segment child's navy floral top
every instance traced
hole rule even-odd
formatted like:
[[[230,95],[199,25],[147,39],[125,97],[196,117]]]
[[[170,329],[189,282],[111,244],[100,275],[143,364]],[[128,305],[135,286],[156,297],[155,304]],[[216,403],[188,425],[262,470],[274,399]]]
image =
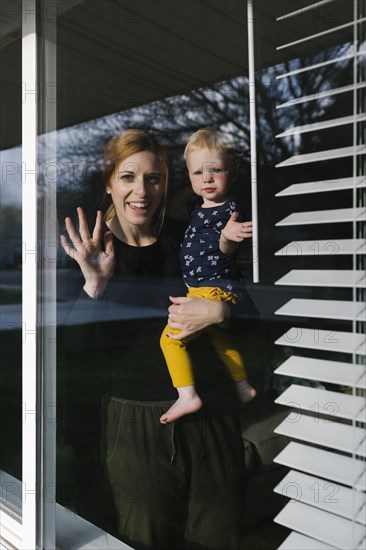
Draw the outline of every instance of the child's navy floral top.
[[[222,205],[206,208],[198,206],[193,210],[192,217],[181,246],[180,260],[184,283],[190,287],[209,286],[218,287],[226,291],[230,291],[241,298],[245,292],[245,285],[239,270],[236,265],[236,253],[228,254],[222,253],[219,247],[220,234],[233,212],[239,212],[238,221],[242,222],[246,219],[234,200],[229,200]]]

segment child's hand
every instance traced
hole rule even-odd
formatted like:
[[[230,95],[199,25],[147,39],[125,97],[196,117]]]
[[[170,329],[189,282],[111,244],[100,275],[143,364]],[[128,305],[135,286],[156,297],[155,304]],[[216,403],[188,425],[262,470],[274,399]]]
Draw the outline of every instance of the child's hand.
[[[239,243],[243,241],[247,238],[252,237],[252,221],[244,222],[237,222],[238,214],[237,212],[233,212],[229,220],[224,228],[221,233],[222,241],[229,241]]]

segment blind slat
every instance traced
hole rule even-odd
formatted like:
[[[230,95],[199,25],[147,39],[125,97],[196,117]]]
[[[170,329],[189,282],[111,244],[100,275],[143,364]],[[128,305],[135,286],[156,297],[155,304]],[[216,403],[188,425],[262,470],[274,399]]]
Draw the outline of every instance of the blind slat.
[[[366,495],[361,492],[357,492],[348,487],[330,482],[324,479],[292,470],[291,470],[274,489],[275,492],[284,496],[309,505],[350,520],[354,519],[358,523],[366,525],[366,517],[363,509],[366,503]]]
[[[345,424],[338,422],[319,420],[313,417],[294,411],[273,431],[286,436],[295,439],[341,451],[351,454],[355,454],[362,457],[366,457],[366,450],[365,433],[364,428],[360,428],[349,424]]]
[[[344,190],[356,188],[361,188],[366,186],[366,177],[362,176],[353,179],[352,177],[321,181],[316,181],[303,183],[293,184],[279,192],[274,196],[278,197],[289,196],[306,194]]]
[[[278,345],[315,349],[325,351],[332,351],[349,353],[351,354],[356,353],[360,355],[366,355],[365,347],[366,343],[365,335],[349,332],[329,330],[320,330],[316,328],[307,329],[298,327],[291,327],[285,334],[274,342]]]
[[[276,47],[277,51],[298,45],[308,41],[314,40],[329,34],[351,27],[356,23],[359,24],[365,21],[366,18],[362,18],[355,21],[351,21],[335,27],[330,28],[315,34],[309,35],[295,41],[290,42]]]
[[[364,271],[340,270],[310,270],[292,270],[275,282],[276,285],[299,286],[335,287],[348,288],[365,288],[366,284],[366,276]]]
[[[358,221],[365,221],[366,212],[366,208],[346,208],[344,209],[338,209],[320,210],[301,212],[296,212],[289,215],[276,223],[276,226],[283,226],[302,225],[313,224],[334,223],[338,223]]]
[[[366,145],[359,145],[355,147],[344,147],[340,148],[321,151],[299,155],[295,155],[287,159],[276,165],[276,167],[283,167],[296,166],[301,164],[331,160],[348,157],[352,157],[355,155],[364,155],[366,152]]]
[[[275,136],[277,138],[281,138],[294,135],[313,131],[317,131],[329,128],[336,127],[343,125],[352,124],[355,122],[359,123],[366,120],[366,113],[360,113],[354,117],[353,115],[336,118],[303,125],[289,128],[285,131]]]
[[[293,384],[283,392],[279,397],[275,399],[275,403],[287,406],[296,409],[306,410],[314,414],[314,423],[319,422],[328,422],[328,420],[320,420],[318,415],[326,415],[335,418],[341,418],[366,423],[366,408],[365,410],[366,401],[363,397],[311,387]]]
[[[284,19],[290,18],[295,16],[297,17],[301,14],[305,12],[317,9],[323,5],[335,2],[335,0],[319,0],[318,2],[311,4],[307,6],[285,14],[276,18],[276,21],[280,21]]]
[[[325,61],[308,66],[293,70],[276,76],[277,80],[284,78],[316,69],[343,61],[349,59],[357,57],[365,56],[366,51],[359,51],[359,52],[347,54]]]
[[[303,256],[307,255],[311,256],[326,255],[361,255],[366,253],[366,239],[337,239],[331,240],[327,240],[317,240],[293,241],[289,243],[275,253],[276,256]]]
[[[276,106],[276,109],[291,107],[298,104],[313,101],[324,99],[330,100],[329,98],[339,94],[345,93],[352,92],[356,89],[357,90],[366,87],[366,82],[360,82],[355,85],[353,84],[338,87],[338,88],[326,90],[322,90],[313,94],[305,96],[300,96],[292,99]]]
[[[291,532],[289,536],[283,542],[279,547],[278,550],[333,550],[334,547],[309,537],[296,532]]]
[[[285,466],[334,481],[364,491],[366,490],[366,477],[365,473],[366,465],[364,461],[340,454],[291,441],[275,458],[275,462]]]
[[[340,300],[325,300],[303,299],[291,299],[274,313],[277,315],[283,315],[310,318],[317,318],[347,320],[366,321],[366,313],[365,304],[362,302],[356,302]]]
[[[344,362],[317,359],[292,355],[275,370],[275,374],[303,378],[303,379],[316,380],[333,384],[349,386],[366,389],[366,366]]]
[[[347,550],[355,550],[359,546],[365,535],[365,528],[358,524],[330,513],[299,502],[290,501],[278,515],[274,519],[275,522],[331,545],[338,549]]]

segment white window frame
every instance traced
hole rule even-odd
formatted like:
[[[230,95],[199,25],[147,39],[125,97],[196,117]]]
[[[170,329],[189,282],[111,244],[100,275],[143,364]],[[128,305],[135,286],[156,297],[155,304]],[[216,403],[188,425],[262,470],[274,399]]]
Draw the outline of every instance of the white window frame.
[[[35,0],[24,0],[22,4],[22,84],[24,92],[22,99],[22,297],[22,405],[23,409],[22,450],[22,546],[24,550],[37,547],[36,517],[37,511],[37,435],[36,431],[37,381],[37,260],[36,252],[37,234],[37,178],[36,174],[37,158],[36,138],[37,134],[37,61],[36,4]]]

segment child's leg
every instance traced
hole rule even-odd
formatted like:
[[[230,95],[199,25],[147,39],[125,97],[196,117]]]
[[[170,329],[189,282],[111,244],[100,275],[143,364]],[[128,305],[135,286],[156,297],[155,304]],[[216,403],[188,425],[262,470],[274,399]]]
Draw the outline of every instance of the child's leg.
[[[223,331],[213,327],[209,332],[210,337],[213,345],[220,358],[224,363],[228,369],[232,379],[236,382],[236,386],[239,398],[244,404],[254,398],[256,394],[256,390],[251,386],[247,380],[247,374],[242,357],[238,351],[233,347]]]
[[[195,389],[194,384],[194,380],[191,362],[187,349],[186,342],[172,339],[167,335],[168,333],[179,334],[180,330],[171,329],[167,324],[161,336],[160,343],[174,387],[177,389],[179,396],[177,400],[167,412],[161,416],[160,421],[162,423],[173,422],[182,416],[195,412],[202,407],[202,402]]]

